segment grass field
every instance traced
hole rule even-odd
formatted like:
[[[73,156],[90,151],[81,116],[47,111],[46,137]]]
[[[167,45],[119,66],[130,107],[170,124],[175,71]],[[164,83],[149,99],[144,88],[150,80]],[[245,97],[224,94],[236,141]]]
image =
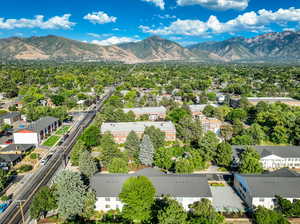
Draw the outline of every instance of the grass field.
[[[58,141],[60,138],[60,136],[57,136],[56,135],[49,137],[42,145],[44,146],[51,147],[55,145]]]
[[[71,126],[66,125],[64,126],[63,126],[58,130],[57,130],[55,134],[58,135],[63,135],[69,131],[70,127]]]

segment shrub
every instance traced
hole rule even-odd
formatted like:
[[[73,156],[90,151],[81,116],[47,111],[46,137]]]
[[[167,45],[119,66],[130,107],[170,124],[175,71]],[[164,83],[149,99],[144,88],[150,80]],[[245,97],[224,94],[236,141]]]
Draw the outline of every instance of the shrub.
[[[35,153],[31,153],[30,155],[30,159],[33,159],[34,160],[39,158],[39,154]]]
[[[20,173],[28,172],[29,171],[33,169],[33,166],[31,165],[25,164],[21,166],[20,166],[18,170]]]

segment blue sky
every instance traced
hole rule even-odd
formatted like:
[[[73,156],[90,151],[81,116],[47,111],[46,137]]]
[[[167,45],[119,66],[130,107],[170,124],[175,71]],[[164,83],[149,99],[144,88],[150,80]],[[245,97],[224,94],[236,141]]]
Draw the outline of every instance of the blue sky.
[[[0,10],[0,38],[15,36],[27,37],[32,36],[39,36],[51,34],[103,45],[114,44],[122,42],[137,41],[153,35],[158,35],[186,45],[198,42],[223,40],[235,36],[241,36],[250,37],[273,31],[300,30],[300,0],[84,0],[64,0],[11,0],[2,2]]]

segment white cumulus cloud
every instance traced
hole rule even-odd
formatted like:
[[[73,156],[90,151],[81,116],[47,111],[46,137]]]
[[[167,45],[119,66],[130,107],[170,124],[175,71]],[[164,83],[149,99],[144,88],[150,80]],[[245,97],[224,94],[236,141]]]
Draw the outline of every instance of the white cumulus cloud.
[[[158,7],[162,10],[164,10],[165,6],[165,4],[164,0],[143,0],[141,1],[153,3],[154,5]]]
[[[114,45],[123,43],[136,42],[140,40],[138,40],[133,38],[127,37],[118,37],[114,36],[107,39],[101,40],[95,40],[91,41],[91,43],[103,46]]]
[[[94,24],[102,24],[111,23],[115,23],[118,17],[110,16],[104,12],[102,11],[100,11],[98,12],[89,13],[83,17],[85,19],[89,21]]]
[[[218,10],[230,10],[228,9],[242,10],[246,9],[250,0],[177,0],[177,4],[180,6],[195,5],[200,5],[207,8]]]
[[[65,14],[62,16],[55,16],[46,20],[44,20],[44,16],[42,15],[37,15],[32,19],[20,18],[22,19],[10,19],[0,18],[0,29],[5,29],[26,28],[30,28],[51,29],[71,29],[76,23],[69,21],[71,14]]]
[[[280,26],[289,22],[295,22],[300,24],[300,10],[292,7],[288,9],[280,9],[274,12],[270,10],[261,9],[257,12],[247,12],[238,16],[231,20],[225,22],[221,22],[216,16],[211,15],[207,21],[193,20],[178,20],[165,27],[155,29],[150,27],[142,25],[138,27],[145,33],[149,33],[157,35],[178,35],[201,36],[216,33],[230,33],[244,31],[256,32],[269,30],[267,27],[268,25],[275,24]]]

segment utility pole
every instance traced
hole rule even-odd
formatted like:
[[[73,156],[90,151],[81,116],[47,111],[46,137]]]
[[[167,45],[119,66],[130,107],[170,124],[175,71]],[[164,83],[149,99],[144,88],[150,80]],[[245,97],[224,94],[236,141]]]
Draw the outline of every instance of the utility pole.
[[[16,200],[17,203],[19,203],[21,215],[22,217],[22,223],[25,224],[25,219],[23,209],[22,202],[27,201],[25,200]]]

